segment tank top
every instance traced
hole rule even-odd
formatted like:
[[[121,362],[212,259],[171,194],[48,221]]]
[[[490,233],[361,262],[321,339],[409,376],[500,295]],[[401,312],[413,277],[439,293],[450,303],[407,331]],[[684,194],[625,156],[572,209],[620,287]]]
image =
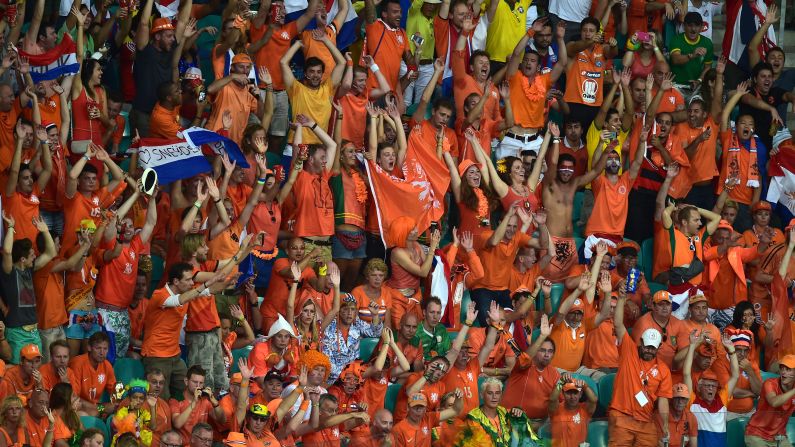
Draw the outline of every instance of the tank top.
[[[631,68],[631,73],[632,80],[639,77],[645,79],[648,75],[652,73],[656,62],[656,59],[653,57],[648,65],[644,65],[640,56],[636,55],[633,60]]]
[[[104,95],[104,91],[99,87],[94,89],[100,101],[92,99],[87,94],[85,86],[79,96],[73,101],[72,108],[72,114],[73,118],[72,125],[72,141],[78,141],[89,140],[98,145],[102,145],[102,141],[103,127],[99,119],[89,119],[89,108],[93,107],[100,108],[100,102]]]
[[[420,282],[420,278],[409,272],[393,260],[394,252],[391,252],[390,259],[391,274],[387,284],[388,286],[398,290],[403,289],[413,289],[415,292],[419,290]],[[418,265],[421,265],[422,260],[420,251],[422,250],[417,244],[412,248],[405,248],[411,260]]]
[[[513,188],[509,188],[507,194],[503,197],[500,200],[504,210],[507,211],[515,202],[519,201],[522,206],[531,210],[529,211],[535,211],[539,205],[539,200],[536,194],[528,190],[528,196],[523,196],[517,193]]]
[[[334,200],[334,220],[335,226],[345,224],[353,225],[359,228],[365,228],[365,218],[367,202],[368,189],[360,173],[356,172],[349,173],[342,169],[340,173],[332,177],[329,181]],[[357,180],[354,176],[358,177],[362,191],[357,191]]]

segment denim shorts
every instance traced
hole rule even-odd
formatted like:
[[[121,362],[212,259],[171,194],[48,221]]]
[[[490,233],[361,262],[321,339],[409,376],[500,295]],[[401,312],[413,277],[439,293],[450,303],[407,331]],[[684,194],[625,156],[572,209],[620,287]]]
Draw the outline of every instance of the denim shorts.
[[[340,230],[335,232],[335,235],[331,237],[332,247],[332,259],[362,259],[366,258],[366,246],[367,246],[365,234],[363,230],[355,231],[342,231]],[[343,245],[338,238],[336,234],[342,234],[351,237],[362,237],[362,244],[354,250],[350,250]]]
[[[76,339],[78,340],[87,339],[92,335],[102,330],[100,323],[100,317],[97,310],[88,311],[78,310],[69,311],[69,322],[65,332],[68,339]],[[88,316],[93,316],[93,323],[84,323],[80,321],[83,320]]]

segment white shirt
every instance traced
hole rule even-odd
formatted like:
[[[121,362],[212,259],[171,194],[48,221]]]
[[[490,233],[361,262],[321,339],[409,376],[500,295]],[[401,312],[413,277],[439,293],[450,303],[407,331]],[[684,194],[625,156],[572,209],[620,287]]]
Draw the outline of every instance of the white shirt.
[[[712,1],[703,0],[701,6],[696,7],[693,4],[688,2],[688,12],[697,12],[702,16],[703,26],[700,34],[712,40],[713,28],[713,17],[721,14],[723,7],[723,3],[720,3]],[[682,23],[677,26],[679,33],[684,31]]]

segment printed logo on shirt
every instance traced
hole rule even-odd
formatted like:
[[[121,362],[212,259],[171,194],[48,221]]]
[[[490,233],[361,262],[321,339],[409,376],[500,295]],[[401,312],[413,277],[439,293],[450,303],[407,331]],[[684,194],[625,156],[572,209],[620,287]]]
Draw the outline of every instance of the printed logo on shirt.
[[[34,194],[31,194],[30,199],[29,199],[31,203],[35,204],[39,204],[40,202],[38,196]]]
[[[598,83],[592,79],[585,79],[582,84],[582,98],[583,102],[587,104],[591,104],[596,102],[596,96],[598,89]]]
[[[403,38],[401,34],[397,34],[396,36],[396,40],[398,43],[399,44],[403,44]]]
[[[435,393],[431,393],[430,397],[430,401],[433,402],[437,402],[439,398],[438,393],[433,392]]]
[[[101,384],[105,382],[106,375],[104,374],[98,374],[97,379],[97,381]]]
[[[655,367],[651,369],[650,372],[651,376],[656,378],[659,372],[657,368]]]
[[[626,187],[624,185],[620,185],[618,189],[618,193],[621,195],[625,195],[626,193]]]
[[[290,40],[290,36],[288,32],[284,31],[282,31],[282,33],[280,35],[281,39],[286,40]]]
[[[580,416],[579,412],[573,416],[571,421],[575,424],[580,424],[581,422],[581,416]]]

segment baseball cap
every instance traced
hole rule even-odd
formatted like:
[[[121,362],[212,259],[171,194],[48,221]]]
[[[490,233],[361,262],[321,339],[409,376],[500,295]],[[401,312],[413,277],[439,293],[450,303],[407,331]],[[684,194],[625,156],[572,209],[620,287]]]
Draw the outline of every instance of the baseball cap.
[[[568,383],[565,383],[562,389],[564,393],[570,391],[579,391],[580,389],[575,383],[571,382],[566,382]]]
[[[526,284],[521,284],[516,290],[515,289],[511,295],[512,299],[516,297],[517,295],[522,294],[532,294],[532,290],[525,285]]]
[[[259,404],[254,404],[250,406],[249,411],[251,414],[263,417],[270,417],[270,412],[266,405]]]
[[[761,200],[753,204],[752,209],[752,213],[757,213],[755,212],[765,210],[768,211],[772,211],[772,207],[770,203],[764,200]]]
[[[230,385],[240,385],[242,382],[242,374],[240,373],[235,373],[231,376],[230,381]]]
[[[237,63],[246,64],[252,64],[252,60],[248,54],[242,53],[238,53],[233,57],[231,63],[234,64],[239,64]]]
[[[482,170],[482,165],[475,163],[471,160],[465,158],[458,166],[459,176],[463,178],[466,172],[470,167],[474,166],[481,170]],[[427,0],[424,2],[433,3]]]
[[[701,302],[707,302],[707,298],[706,297],[703,293],[699,292],[697,294],[690,297],[689,300],[689,304],[692,305]]]
[[[786,355],[779,360],[779,364],[787,367],[791,369],[795,369],[795,355],[789,354],[791,355]]]
[[[682,383],[678,383],[673,386],[673,398],[690,398],[690,393],[688,388],[686,384]]]
[[[698,347],[697,352],[700,355],[704,357],[715,357],[717,354],[717,352],[714,344],[710,342],[704,342]]]
[[[642,333],[641,337],[641,341],[643,346],[651,346],[658,349],[662,342],[662,335],[657,329],[653,328],[648,328]]]
[[[731,232],[733,232],[733,228],[729,222],[723,219],[721,219],[717,228],[718,229],[725,229]]]
[[[28,344],[21,349],[20,354],[24,359],[33,360],[37,358],[42,357],[39,347],[35,344]]]
[[[660,290],[656,292],[655,292],[652,299],[653,303],[656,303],[662,301],[672,302],[669,291],[664,290]]]
[[[232,446],[244,446],[248,444],[243,433],[237,432],[229,432],[228,437],[224,440],[224,444]]]
[[[718,377],[717,376],[712,370],[708,369],[704,371],[703,371],[699,379],[700,380],[711,380],[718,381]]]
[[[200,69],[196,67],[191,67],[186,70],[186,71],[184,75],[184,78],[193,80],[194,79],[203,79],[203,77],[202,73]]]
[[[409,397],[408,402],[408,406],[411,407],[415,406],[422,405],[427,407],[428,404],[427,399],[424,394],[420,393],[414,393]]]
[[[158,32],[168,30],[173,30],[175,29],[173,25],[170,20],[171,19],[160,17],[162,18],[157,18],[153,20],[151,29],[150,34],[153,35]]]
[[[577,311],[585,313],[584,312],[585,306],[583,300],[582,300],[578,298],[576,299],[575,299],[571,307],[568,312],[573,312]]]
[[[640,251],[640,246],[635,242],[630,240],[628,241],[623,241],[616,246],[616,254],[623,256],[637,256]]]

